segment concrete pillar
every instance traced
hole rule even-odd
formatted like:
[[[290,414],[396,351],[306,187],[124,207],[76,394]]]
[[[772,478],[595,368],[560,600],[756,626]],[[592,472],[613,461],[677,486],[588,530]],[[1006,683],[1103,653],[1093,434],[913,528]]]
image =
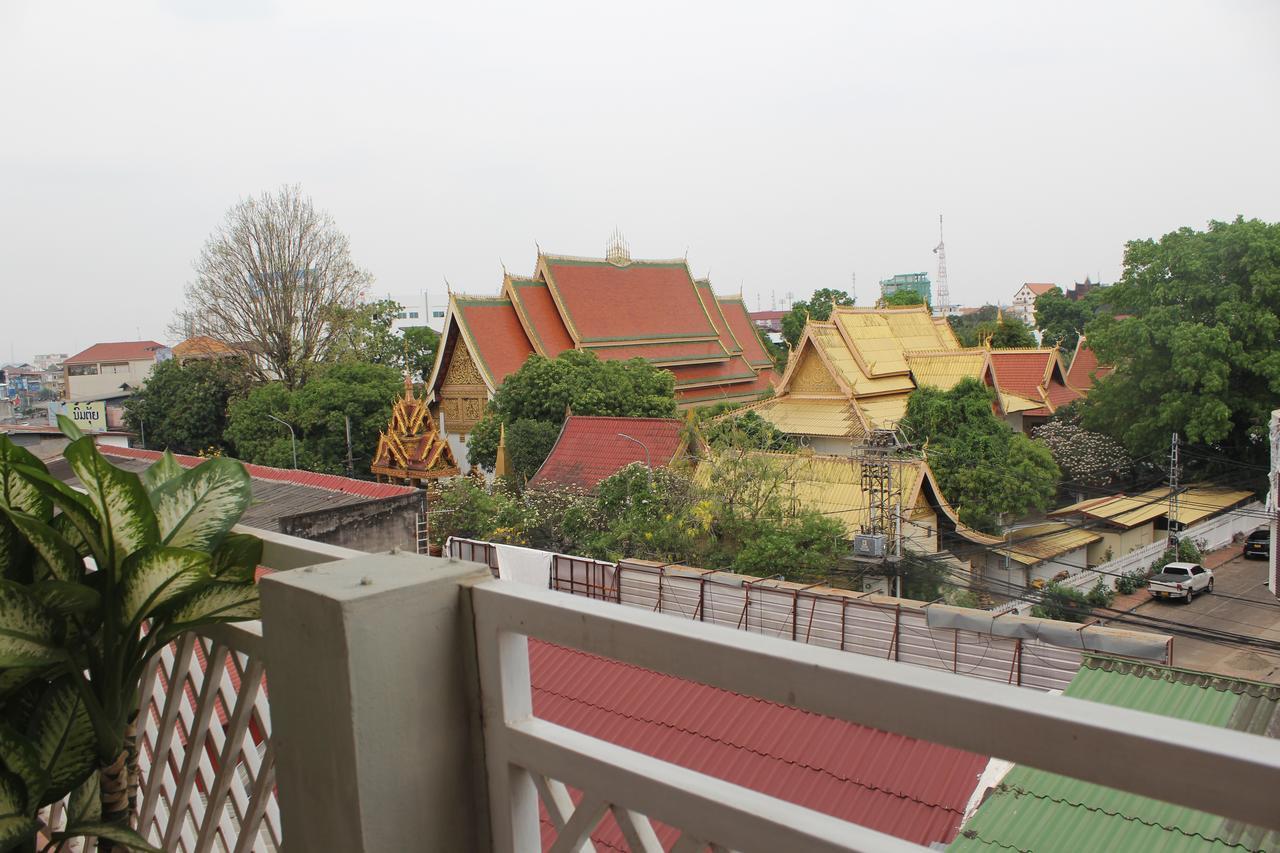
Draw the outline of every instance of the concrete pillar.
[[[459,561],[395,553],[357,557],[265,577],[261,584],[264,636],[282,828],[286,850],[398,851],[415,850],[478,850],[490,847],[473,628],[465,586],[492,579],[487,567]]]

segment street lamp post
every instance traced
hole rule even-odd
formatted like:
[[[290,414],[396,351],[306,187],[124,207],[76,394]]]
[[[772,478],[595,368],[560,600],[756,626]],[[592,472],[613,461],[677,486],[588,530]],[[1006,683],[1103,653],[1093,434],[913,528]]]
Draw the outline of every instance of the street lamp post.
[[[643,442],[629,435],[622,433],[617,433],[616,435],[641,446],[642,450],[644,451],[647,471],[647,478],[651,483],[651,475],[652,467],[650,454],[647,445]]]
[[[293,469],[298,469],[296,444],[296,435],[293,427],[282,419],[268,413],[267,416],[285,426],[289,430],[291,438],[292,455],[293,461]]]

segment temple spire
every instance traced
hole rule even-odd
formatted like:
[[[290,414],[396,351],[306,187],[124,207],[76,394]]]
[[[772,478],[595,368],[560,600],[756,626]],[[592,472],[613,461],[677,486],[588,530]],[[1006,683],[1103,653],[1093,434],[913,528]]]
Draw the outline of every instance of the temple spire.
[[[498,477],[509,477],[512,473],[512,468],[508,451],[505,441],[505,424],[500,424],[500,438],[497,450],[495,464],[495,475]]]

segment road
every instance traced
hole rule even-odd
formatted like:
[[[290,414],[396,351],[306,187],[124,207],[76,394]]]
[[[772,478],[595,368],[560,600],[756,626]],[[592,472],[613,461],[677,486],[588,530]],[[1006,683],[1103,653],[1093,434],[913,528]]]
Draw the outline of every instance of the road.
[[[1230,546],[1234,556],[1215,569],[1215,589],[1213,594],[1202,594],[1188,604],[1160,599],[1149,599],[1132,611],[1138,615],[1176,621],[1196,627],[1209,628],[1280,642],[1280,603],[1266,587],[1267,562],[1263,560],[1246,560],[1240,554],[1240,546]],[[1173,664],[1179,667],[1280,684],[1280,653],[1177,636],[1174,640]],[[1206,564],[1212,566],[1216,561],[1207,558]]]

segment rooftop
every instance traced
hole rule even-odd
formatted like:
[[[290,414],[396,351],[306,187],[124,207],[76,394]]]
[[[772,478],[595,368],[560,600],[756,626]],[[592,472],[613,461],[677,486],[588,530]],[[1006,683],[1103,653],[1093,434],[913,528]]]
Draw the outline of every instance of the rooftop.
[[[591,491],[603,480],[630,464],[635,462],[651,464],[655,467],[664,467],[672,462],[686,446],[682,438],[684,422],[678,419],[589,416],[571,415],[565,422],[553,449],[529,483],[531,487],[568,486]]]
[[[154,360],[158,351],[165,348],[164,344],[150,340],[140,341],[108,342],[98,343],[64,360],[63,364],[92,363],[107,361],[129,361]]]

